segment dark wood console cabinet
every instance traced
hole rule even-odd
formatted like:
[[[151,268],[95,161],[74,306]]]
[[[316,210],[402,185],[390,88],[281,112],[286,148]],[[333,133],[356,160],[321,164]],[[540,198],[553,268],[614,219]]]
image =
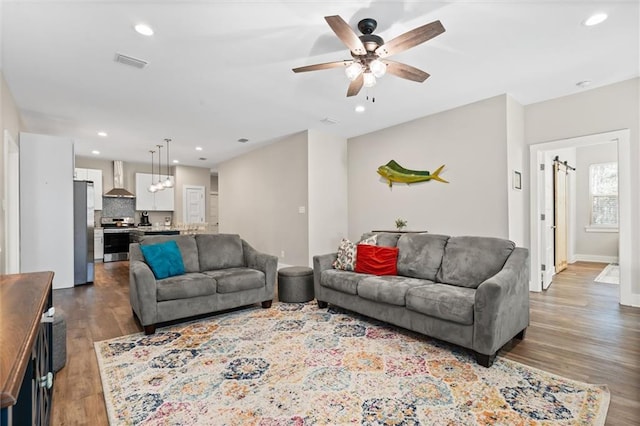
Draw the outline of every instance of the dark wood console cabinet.
[[[37,272],[0,276],[0,425],[48,425],[50,420],[53,378],[52,369],[52,316],[47,314],[52,305],[52,288],[53,272]]]

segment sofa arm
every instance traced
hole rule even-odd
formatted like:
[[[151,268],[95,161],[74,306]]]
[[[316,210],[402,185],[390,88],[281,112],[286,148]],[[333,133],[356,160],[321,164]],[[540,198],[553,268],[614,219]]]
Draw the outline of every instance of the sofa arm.
[[[155,324],[157,319],[157,285],[155,277],[153,273],[147,264],[141,261],[131,260],[129,268],[130,303],[140,322],[144,326]]]
[[[473,349],[482,354],[488,355],[493,354],[516,335],[529,325],[529,252],[527,248],[516,247],[507,260],[501,271],[481,284],[476,291],[474,309],[474,326]]]
[[[278,259],[276,256],[263,253],[258,251],[245,241],[242,239],[243,251],[246,265],[250,268],[262,271],[265,275],[265,282],[267,293],[275,296],[275,284],[276,280]]]
[[[315,298],[322,302],[322,289],[320,285],[320,282],[322,271],[334,268],[332,267],[333,263],[337,258],[337,253],[328,253],[330,254],[316,255],[313,258],[313,264],[314,286]]]

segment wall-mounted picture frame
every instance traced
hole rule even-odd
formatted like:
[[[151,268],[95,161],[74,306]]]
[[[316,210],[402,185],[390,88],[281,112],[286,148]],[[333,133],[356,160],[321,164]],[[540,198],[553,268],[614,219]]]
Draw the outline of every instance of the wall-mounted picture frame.
[[[521,190],[522,189],[522,185],[521,172],[517,171],[514,171],[513,174],[513,188],[517,190]]]

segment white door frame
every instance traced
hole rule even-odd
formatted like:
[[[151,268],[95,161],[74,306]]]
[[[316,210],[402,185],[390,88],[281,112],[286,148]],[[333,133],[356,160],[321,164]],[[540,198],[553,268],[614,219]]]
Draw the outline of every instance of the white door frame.
[[[206,217],[207,208],[206,207],[206,195],[204,186],[194,185],[183,185],[183,218],[184,218],[183,222],[187,223],[188,216],[187,211],[188,202],[187,195],[188,191],[194,189],[202,192],[203,197],[202,206],[203,210],[202,215],[202,223],[207,222]]]
[[[632,245],[631,236],[631,173],[630,129],[623,129],[614,131],[530,145],[530,243],[530,290],[538,292],[542,290],[541,285],[541,242],[542,222],[540,216],[542,207],[541,196],[543,181],[543,174],[539,172],[539,163],[544,160],[544,151],[581,146],[594,145],[609,141],[618,143],[619,211],[619,258],[620,272],[619,303],[625,305],[639,305],[639,301],[634,299],[631,290]]]
[[[19,155],[19,147],[11,135],[8,130],[4,130],[4,198],[2,201],[2,207],[4,211],[5,222],[4,231],[4,242],[5,256],[4,269],[3,273],[11,274],[20,272],[20,236],[19,181],[19,164],[20,160]]]

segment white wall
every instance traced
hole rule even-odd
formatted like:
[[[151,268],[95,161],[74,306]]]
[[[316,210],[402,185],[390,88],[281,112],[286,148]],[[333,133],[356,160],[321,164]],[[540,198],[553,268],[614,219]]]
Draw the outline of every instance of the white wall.
[[[529,236],[528,229],[525,224],[527,223],[529,201],[528,196],[529,192],[524,173],[524,107],[521,105],[510,96],[506,96],[506,113],[507,117],[506,124],[507,150],[507,174],[504,180],[506,187],[508,202],[508,209],[509,225],[508,238],[516,243],[519,247],[529,247]],[[514,188],[514,171],[520,172],[521,176],[521,189]]]
[[[5,151],[9,152],[9,147],[5,147],[6,142],[4,136],[6,130],[15,143],[19,145],[19,132],[24,129],[17,106],[13,97],[7,85],[3,74],[0,69],[0,190],[0,200],[7,200],[9,196],[5,192],[8,182],[5,182],[5,160]],[[3,209],[0,209],[0,272],[5,272],[5,237],[5,230],[7,218]]]
[[[20,133],[20,172],[21,272],[54,271],[53,289],[72,287],[74,283],[73,177],[74,167],[73,140],[66,138],[26,133]]]
[[[621,274],[630,274],[630,296],[632,304],[640,304],[640,197],[636,189],[640,187],[640,150],[640,77],[587,91],[578,94],[525,106],[525,143],[531,145],[626,129],[629,130],[629,161],[634,166],[629,171],[630,188],[637,188],[630,191],[632,199],[626,200],[621,199],[620,203],[628,203],[630,212],[629,225],[629,238],[631,250],[627,255],[631,262],[628,271],[621,270]]]
[[[618,261],[618,233],[587,232],[585,228],[590,225],[591,203],[589,189],[589,166],[592,164],[612,162],[617,162],[617,144],[610,142],[576,149],[576,170],[575,174],[577,179],[576,198],[576,259],[581,260],[604,261]]]
[[[376,229],[394,229],[394,220],[399,217],[406,219],[410,230],[426,230],[435,234],[491,236],[509,238],[508,196],[509,174],[507,162],[506,96],[502,95],[368,134],[350,139],[348,143],[349,205],[349,236],[355,240],[364,232]],[[393,159],[407,169],[428,170],[432,172],[442,164],[446,165],[441,175],[449,184],[433,181],[409,185],[395,183],[392,188],[377,174],[377,168]]]
[[[307,201],[308,203],[308,156],[307,131],[285,137],[278,141],[222,163],[218,166],[219,217],[220,233],[237,233],[258,250],[278,256],[281,263],[293,265],[307,265],[309,257]],[[299,207],[304,207],[305,213],[299,213]]]
[[[312,266],[313,255],[335,252],[342,237],[347,237],[348,212],[347,207],[348,202],[347,189],[347,141],[342,138],[323,133],[320,130],[308,130],[308,176],[309,256],[308,265]]]

